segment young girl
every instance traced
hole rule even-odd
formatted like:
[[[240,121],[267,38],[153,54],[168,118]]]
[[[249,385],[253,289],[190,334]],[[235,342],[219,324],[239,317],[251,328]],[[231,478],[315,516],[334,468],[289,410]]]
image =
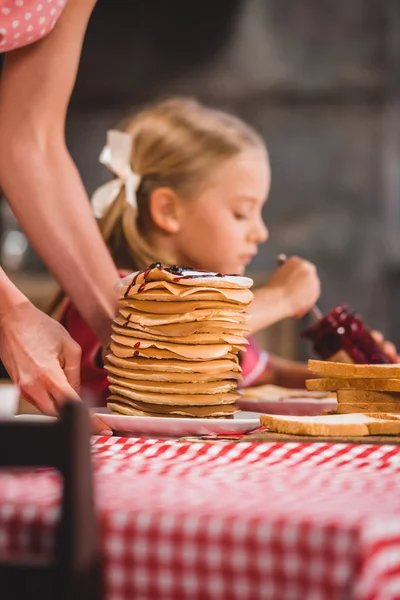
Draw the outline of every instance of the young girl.
[[[118,177],[101,188],[93,195],[93,208],[102,234],[121,274],[142,269],[154,262],[183,265],[216,272],[242,274],[257,252],[259,245],[267,240],[269,234],[262,220],[262,208],[268,197],[270,185],[270,171],[267,151],[261,138],[247,125],[230,114],[208,108],[193,100],[177,98],[154,104],[125,123],[124,134],[109,131],[108,143],[100,158]],[[252,317],[249,323],[252,333],[286,317],[300,317],[310,309],[319,297],[320,286],[315,267],[311,263],[293,256],[274,272],[265,286],[255,292],[255,298],[250,310]],[[303,387],[308,372],[304,365],[269,355],[250,339],[250,347],[241,360],[245,385],[272,383],[290,387]],[[60,321],[82,347],[82,385],[96,393],[106,394],[107,385],[106,375],[102,365],[100,344],[72,305],[68,304]]]

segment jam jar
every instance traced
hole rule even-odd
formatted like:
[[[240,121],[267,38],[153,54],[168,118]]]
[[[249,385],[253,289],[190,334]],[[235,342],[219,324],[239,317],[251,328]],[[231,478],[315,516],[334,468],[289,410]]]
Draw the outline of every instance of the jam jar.
[[[334,308],[302,333],[302,337],[309,339],[312,343],[314,351],[321,359],[342,362],[349,362],[361,364],[387,364],[392,362],[375,341],[360,317],[351,311],[344,303]]]

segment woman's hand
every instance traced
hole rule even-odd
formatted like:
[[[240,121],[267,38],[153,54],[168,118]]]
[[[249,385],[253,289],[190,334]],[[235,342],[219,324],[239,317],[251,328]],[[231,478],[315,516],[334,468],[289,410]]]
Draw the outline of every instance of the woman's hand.
[[[320,281],[315,266],[310,262],[295,256],[287,259],[285,263],[274,272],[267,282],[265,287],[279,289],[282,293],[282,297],[286,310],[285,317],[301,317],[309,311],[314,306],[320,295]]]
[[[9,308],[1,314],[0,325],[0,357],[12,380],[20,387],[23,397],[45,414],[56,416],[62,404],[68,400],[79,401],[81,349],[60,324],[36,308],[27,300]],[[109,428],[97,417],[93,416],[92,421],[95,433],[110,434]]]

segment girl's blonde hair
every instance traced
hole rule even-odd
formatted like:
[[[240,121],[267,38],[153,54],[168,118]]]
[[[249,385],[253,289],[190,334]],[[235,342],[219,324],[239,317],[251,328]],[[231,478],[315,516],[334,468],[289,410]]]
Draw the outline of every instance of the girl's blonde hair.
[[[251,147],[264,147],[262,140],[252,128],[233,115],[204,106],[194,99],[186,98],[174,98],[151,105],[123,123],[121,129],[132,135],[131,169],[142,178],[137,193],[137,210],[126,202],[124,188],[98,223],[104,239],[118,268],[131,271],[144,268],[150,264],[159,261],[165,264],[173,262],[174,257],[156,256],[144,237],[152,225],[149,208],[149,199],[153,191],[159,187],[168,187],[184,197],[192,197],[209,173],[224,161]]]

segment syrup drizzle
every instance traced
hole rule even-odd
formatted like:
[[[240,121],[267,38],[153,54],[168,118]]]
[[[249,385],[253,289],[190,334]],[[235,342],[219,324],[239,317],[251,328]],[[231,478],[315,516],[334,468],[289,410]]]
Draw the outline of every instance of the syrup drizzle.
[[[137,272],[133,278],[132,281],[127,288],[124,294],[124,297],[127,298],[131,290],[137,283],[137,281],[140,275],[143,275],[143,282],[139,288],[137,292],[142,292],[145,288],[146,283],[146,279],[149,274],[153,269],[157,269],[162,270],[163,268],[160,262],[152,263],[147,269]]]
[[[124,296],[126,299],[129,295],[131,289],[136,285],[137,279],[141,273],[142,272],[138,272],[133,278],[132,281],[127,288],[127,289],[124,294]]]

